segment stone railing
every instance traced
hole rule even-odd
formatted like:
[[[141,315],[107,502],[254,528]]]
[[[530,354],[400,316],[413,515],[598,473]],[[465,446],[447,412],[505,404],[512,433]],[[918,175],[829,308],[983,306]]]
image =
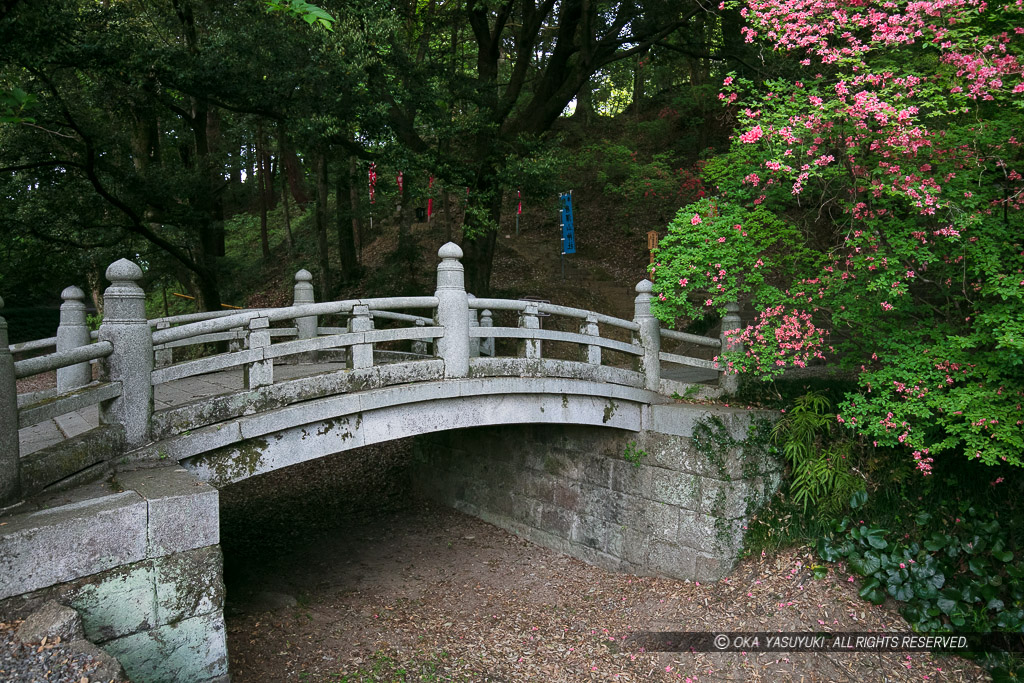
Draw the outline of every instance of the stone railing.
[[[637,286],[633,321],[584,310],[540,302],[472,297],[465,290],[461,248],[451,242],[440,248],[436,291],[433,296],[376,298],[316,303],[309,273],[301,269],[296,275],[292,307],[213,312],[146,320],[141,268],[122,258],[105,271],[110,284],[104,293],[104,318],[98,332],[91,335],[86,325],[82,291],[75,286],[64,289],[60,328],[53,339],[8,346],[6,321],[0,316],[0,507],[20,498],[18,429],[99,403],[100,423],[122,425],[127,448],[150,442],[154,385],[241,366],[246,390],[274,384],[274,363],[286,358],[307,363],[326,356],[344,357],[345,367],[355,370],[375,365],[375,345],[387,342],[409,342],[410,351],[401,353],[404,361],[438,363],[442,379],[459,379],[475,374],[570,372],[593,379],[661,391],[661,363],[672,363],[717,370],[715,362],[660,351],[663,338],[721,350],[726,340],[663,330],[651,312],[652,284],[644,279]],[[56,369],[57,389],[17,397],[15,380]],[[173,349],[216,342],[229,344],[226,352],[175,363]],[[573,343],[579,347],[578,362],[543,358],[543,342]],[[540,315],[574,319],[578,333],[541,328]],[[496,339],[519,340],[517,356],[496,358]],[[602,354],[607,350],[633,358],[632,368],[611,367]],[[494,326],[494,315],[502,310],[518,313],[517,326]],[[12,353],[54,347],[57,352],[14,362]],[[723,330],[739,327],[738,307],[733,306],[723,322]],[[722,374],[720,384],[725,392],[735,391],[735,376]],[[327,316],[346,320],[345,327],[320,325]],[[602,326],[631,339],[623,341],[602,335]],[[92,381],[91,361],[101,363],[100,381]],[[398,323],[398,327],[375,329],[375,321]]]

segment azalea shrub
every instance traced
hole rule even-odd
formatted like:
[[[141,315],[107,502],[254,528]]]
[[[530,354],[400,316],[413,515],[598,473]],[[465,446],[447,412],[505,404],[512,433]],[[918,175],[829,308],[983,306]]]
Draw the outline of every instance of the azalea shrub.
[[[753,319],[731,335],[745,346],[721,359],[734,370],[768,378],[793,365],[825,361],[858,371],[859,389],[838,406],[836,420],[873,446],[900,448],[923,475],[929,475],[935,458],[960,455],[988,464],[1024,465],[1024,149],[1024,0],[887,1],[754,0],[742,8],[746,39],[775,51],[775,77],[756,81],[733,74],[724,78],[720,99],[737,123],[731,151],[706,166],[705,181],[717,185],[709,198],[684,208],[671,225],[654,269],[659,315],[667,322],[696,317],[732,296],[754,309]]]
[[[688,205],[679,211],[655,252],[656,262],[651,268],[655,285],[654,313],[671,324],[681,317],[691,324],[725,314],[727,302],[748,301],[763,312],[758,323],[734,332],[741,341],[750,337],[763,343],[749,345],[746,353],[722,360],[732,372],[756,372],[765,379],[778,375],[787,365],[804,365],[813,358],[822,358],[822,330],[816,328],[806,311],[789,305],[789,295],[776,285],[813,267],[818,255],[802,246],[800,232],[762,206],[748,208],[734,202],[705,198]]]

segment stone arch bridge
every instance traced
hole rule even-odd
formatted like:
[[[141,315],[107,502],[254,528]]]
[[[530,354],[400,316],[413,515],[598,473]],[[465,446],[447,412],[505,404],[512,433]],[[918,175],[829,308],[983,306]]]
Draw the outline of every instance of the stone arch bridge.
[[[638,283],[633,320],[536,301],[476,298],[465,291],[460,248],[451,242],[440,248],[435,294],[315,303],[310,273],[299,270],[290,307],[207,313],[146,320],[140,267],[124,259],[108,267],[103,324],[90,334],[79,288],[67,288],[56,338],[9,346],[5,321],[0,317],[0,574],[0,615],[21,615],[50,599],[79,610],[88,638],[119,659],[134,681],[227,681],[216,488],[295,463],[412,436],[426,463],[414,478],[422,492],[539,542],[611,569],[707,580],[726,574],[741,548],[744,520],[777,488],[781,468],[757,436],[766,415],[708,403],[735,390],[735,376],[719,376],[715,361],[678,352],[697,348],[714,357],[726,340],[665,330],[651,313],[651,282]],[[57,388],[18,396],[15,380],[56,370]],[[43,444],[32,436],[72,418],[81,424],[69,439],[59,432]],[[723,330],[740,325],[735,305],[723,321]],[[674,395],[704,402],[679,403]]]

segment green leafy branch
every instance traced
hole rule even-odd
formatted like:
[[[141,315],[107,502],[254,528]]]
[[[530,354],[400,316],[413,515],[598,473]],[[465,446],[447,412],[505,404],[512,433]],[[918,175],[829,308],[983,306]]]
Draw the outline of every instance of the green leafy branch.
[[[281,12],[288,16],[301,19],[311,26],[318,27],[328,31],[333,32],[336,19],[325,10],[304,0],[265,0],[267,12]]]

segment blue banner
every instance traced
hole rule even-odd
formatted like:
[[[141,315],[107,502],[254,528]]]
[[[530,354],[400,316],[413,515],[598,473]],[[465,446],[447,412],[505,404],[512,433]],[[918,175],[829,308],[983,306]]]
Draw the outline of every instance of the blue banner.
[[[561,205],[560,214],[560,221],[562,233],[562,254],[573,254],[576,252],[572,201],[572,194],[569,192],[560,194]]]

